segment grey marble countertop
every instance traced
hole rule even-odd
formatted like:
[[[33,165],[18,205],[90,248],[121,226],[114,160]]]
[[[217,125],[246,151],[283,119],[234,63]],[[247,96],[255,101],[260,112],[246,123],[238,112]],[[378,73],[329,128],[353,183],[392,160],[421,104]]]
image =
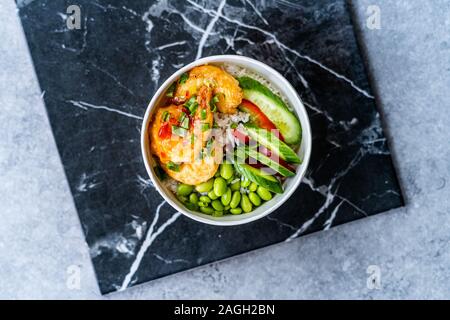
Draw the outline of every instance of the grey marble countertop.
[[[276,245],[225,261],[175,275],[104,297],[116,299],[181,298],[319,299],[424,298],[450,298],[450,201],[448,195],[450,191],[450,97],[448,89],[450,84],[450,4],[447,0],[423,1],[416,0],[378,1],[356,0],[359,22],[370,63],[371,73],[379,95],[385,125],[407,203],[406,207],[307,236],[288,243]],[[2,131],[0,142],[0,211],[2,220],[0,224],[0,298],[101,298],[82,232],[48,122],[39,87],[13,0],[0,2],[0,120]],[[372,30],[366,27],[367,6],[377,4],[381,11],[381,30]],[[368,266],[378,266],[382,287],[373,290],[367,286]],[[73,283],[73,271],[80,271],[80,283]]]

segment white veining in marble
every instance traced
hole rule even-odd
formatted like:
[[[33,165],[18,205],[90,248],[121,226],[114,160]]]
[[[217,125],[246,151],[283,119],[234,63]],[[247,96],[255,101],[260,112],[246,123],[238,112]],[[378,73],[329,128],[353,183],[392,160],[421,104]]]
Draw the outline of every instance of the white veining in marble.
[[[382,17],[382,30],[365,29],[365,11],[372,1],[360,0],[357,4],[359,20],[381,102],[383,117],[407,202],[406,207],[260,250],[232,259],[161,279],[108,296],[108,298],[254,298],[449,298],[450,279],[447,272],[450,267],[450,202],[448,198],[450,175],[450,120],[448,87],[450,82],[449,56],[450,52],[450,4],[444,0],[430,2],[402,0],[396,1],[378,0]],[[0,142],[0,210],[2,217],[0,228],[0,271],[3,275],[0,287],[0,298],[100,298],[89,255],[48,122],[42,98],[13,0],[0,2],[0,101],[3,136]],[[220,12],[199,7],[207,12],[211,19],[217,17],[261,33],[280,47],[300,59],[309,59],[279,42],[273,35],[236,21]],[[368,265],[378,265],[381,269],[382,289],[370,291],[366,286]],[[336,194],[337,186],[329,190],[316,186],[312,180],[304,182],[324,196],[324,206],[335,195],[335,209],[347,200]],[[73,265],[81,267],[81,286],[80,290],[67,288],[67,268]],[[365,146],[360,152],[377,152],[377,134],[368,130],[364,136]],[[198,40],[206,33],[208,20],[202,26],[192,25],[188,16],[178,13],[185,23],[197,31]],[[145,225],[135,224],[136,239],[144,236]],[[74,107],[92,109],[95,103],[75,102]],[[80,181],[80,188],[95,187],[95,180]],[[365,95],[352,80],[341,78],[356,90]],[[136,269],[132,269],[123,284],[128,286]],[[146,239],[154,238],[160,228],[145,234]],[[136,115],[120,110],[121,115],[139,119]],[[109,106],[97,112],[118,112]],[[144,177],[136,177],[145,189],[147,185]],[[215,36],[213,31],[203,45]],[[152,20],[143,20],[149,27]],[[286,1],[282,1],[283,5],[294,5]],[[130,247],[120,247],[126,253]],[[161,252],[158,259],[166,259]],[[128,7],[115,9],[129,11]],[[168,220],[178,218],[177,213]]]

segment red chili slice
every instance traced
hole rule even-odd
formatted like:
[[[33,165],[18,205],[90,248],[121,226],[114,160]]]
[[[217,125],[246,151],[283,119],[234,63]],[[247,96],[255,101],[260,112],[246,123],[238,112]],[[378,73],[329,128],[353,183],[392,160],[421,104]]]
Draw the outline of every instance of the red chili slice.
[[[168,122],[164,122],[161,126],[158,132],[158,136],[162,139],[166,139],[171,137],[172,133],[171,128],[171,124]]]

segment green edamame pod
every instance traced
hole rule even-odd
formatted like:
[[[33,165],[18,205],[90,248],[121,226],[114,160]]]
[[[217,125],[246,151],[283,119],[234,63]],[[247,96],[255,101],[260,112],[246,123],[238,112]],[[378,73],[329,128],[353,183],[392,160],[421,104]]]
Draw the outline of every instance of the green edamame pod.
[[[241,199],[241,195],[239,191],[234,191],[231,199],[230,206],[233,209],[238,207],[240,203]]]
[[[198,195],[195,193],[191,193],[189,196],[189,201],[194,204],[197,204],[199,200]]]
[[[262,205],[261,204],[261,198],[254,192],[250,192],[248,196],[250,201],[256,206]]]
[[[212,190],[208,193],[208,197],[212,200],[216,200],[218,197],[214,192],[214,190]]]
[[[220,200],[216,199],[218,200],[214,200],[211,205],[215,209],[213,210],[219,211],[223,211],[224,209],[224,208]]]
[[[210,203],[211,201],[211,199],[209,197],[205,196],[200,196],[199,199],[200,201],[206,203]]]
[[[266,201],[268,201],[272,199],[272,195],[270,191],[263,187],[259,186],[256,191],[260,198]]]
[[[232,192],[230,188],[227,188],[226,192],[221,196],[221,203],[225,206],[229,205],[231,201],[232,196]]]
[[[251,212],[253,208],[252,204],[247,195],[248,194],[242,194],[240,205],[241,203],[241,206],[242,210],[246,213]]]
[[[252,182],[249,187],[249,191],[254,192],[257,190],[258,186],[255,182]]]
[[[231,210],[230,208],[230,213],[234,215],[237,215],[242,213],[242,209],[240,208],[232,208]]]
[[[239,191],[241,187],[241,183],[239,179],[238,181],[231,184],[230,187],[232,191]]]
[[[214,179],[211,179],[206,182],[200,184],[195,187],[196,191],[200,193],[209,192],[213,187]]]
[[[214,213],[214,209],[210,207],[200,207],[200,211],[206,214],[210,214],[210,215]]]
[[[194,186],[186,184],[180,183],[177,187],[177,194],[181,196],[187,196],[193,192]]]
[[[225,162],[220,165],[220,176],[222,177],[226,180],[230,179],[233,176],[234,172],[232,164]]]
[[[214,191],[214,193],[218,196],[222,196],[227,190],[227,184],[224,178],[220,177],[217,177],[214,181],[213,185]]]

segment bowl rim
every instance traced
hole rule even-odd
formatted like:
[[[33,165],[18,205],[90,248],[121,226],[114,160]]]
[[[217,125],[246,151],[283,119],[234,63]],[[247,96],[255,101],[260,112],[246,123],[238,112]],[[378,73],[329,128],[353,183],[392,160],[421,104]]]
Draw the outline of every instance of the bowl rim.
[[[201,58],[190,63],[177,70],[160,85],[147,106],[142,122],[141,131],[141,153],[147,173],[151,180],[153,185],[166,202],[170,204],[174,209],[186,216],[196,221],[211,225],[222,226],[230,226],[239,225],[255,221],[264,217],[273,212],[288,200],[300,184],[305,174],[309,164],[312,147],[312,140],[310,123],[308,114],[304,105],[296,90],[287,79],[276,70],[268,65],[255,59],[244,56],[236,55],[215,55]],[[301,123],[302,127],[302,140],[308,138],[309,144],[305,145],[305,151],[300,171],[293,177],[294,181],[289,190],[282,195],[277,202],[259,214],[246,217],[246,214],[240,215],[244,218],[236,220],[220,220],[207,218],[196,214],[191,213],[188,209],[180,206],[166,195],[166,191],[160,186],[161,183],[154,173],[148,158],[146,145],[148,132],[147,128],[150,120],[150,116],[160,96],[175,79],[185,72],[196,66],[211,63],[234,63],[245,64],[245,61],[267,70],[271,74],[278,78],[282,82],[277,86],[283,89],[280,91],[292,91],[296,106],[291,106],[296,112],[300,119],[299,113],[303,113],[304,117],[305,123]]]

